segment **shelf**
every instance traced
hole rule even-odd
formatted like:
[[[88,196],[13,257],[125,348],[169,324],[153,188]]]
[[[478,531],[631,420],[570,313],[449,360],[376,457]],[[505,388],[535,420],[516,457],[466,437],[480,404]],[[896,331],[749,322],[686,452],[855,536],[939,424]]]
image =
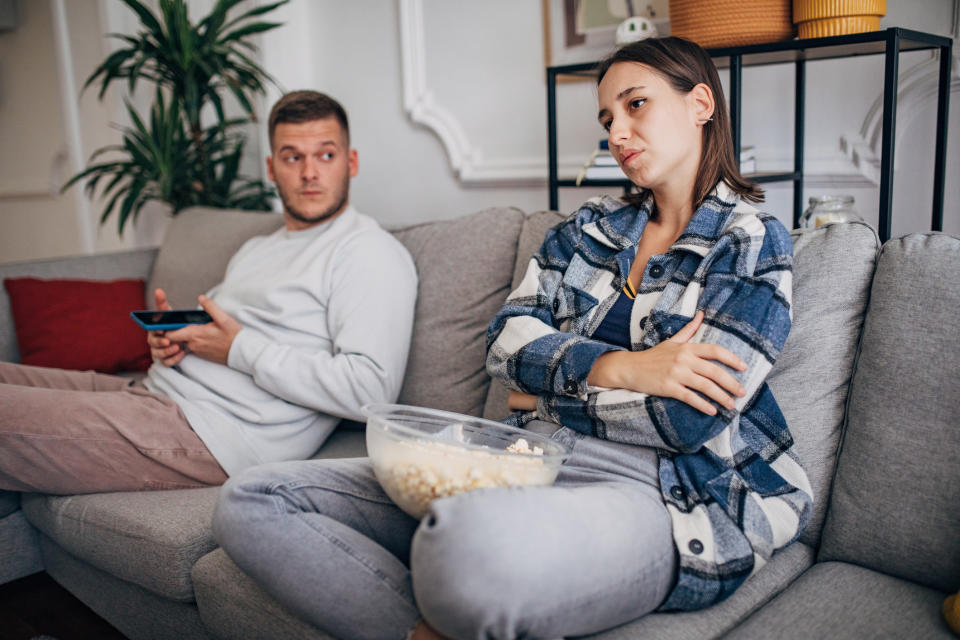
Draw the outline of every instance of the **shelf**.
[[[883,242],[889,238],[892,224],[893,169],[899,56],[903,52],[939,49],[939,71],[937,101],[936,141],[934,153],[933,202],[931,216],[931,230],[942,231],[952,40],[946,37],[896,27],[879,31],[824,38],[795,40],[737,47],[707,49],[717,68],[728,68],[730,77],[728,97],[734,157],[739,157],[742,130],[741,117],[742,69],[751,66],[793,63],[795,77],[794,170],[783,173],[762,172],[744,176],[756,183],[793,181],[793,225],[798,225],[802,207],[806,82],[806,62],[869,55],[884,55],[883,110],[881,144],[878,235]],[[630,188],[627,180],[584,180],[578,186],[575,180],[559,180],[557,158],[556,83],[558,76],[595,77],[600,63],[596,61],[571,65],[547,67],[547,101],[549,208],[558,208],[560,187],[614,186]]]

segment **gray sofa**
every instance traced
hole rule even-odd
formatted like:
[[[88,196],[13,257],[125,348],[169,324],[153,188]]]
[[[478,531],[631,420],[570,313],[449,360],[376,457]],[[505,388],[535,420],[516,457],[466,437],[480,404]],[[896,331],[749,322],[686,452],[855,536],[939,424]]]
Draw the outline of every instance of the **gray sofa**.
[[[880,250],[875,233],[864,224],[841,224],[795,234],[794,327],[769,381],[787,418],[816,494],[814,518],[799,542],[780,553],[728,600],[700,613],[658,613],[598,635],[604,638],[765,638],[854,637],[953,638],[938,612],[944,597],[960,587],[960,397],[960,239],[940,234],[919,234],[889,241]],[[209,528],[217,488],[160,492],[57,496],[0,494],[0,583],[43,569],[130,638],[327,638],[290,614],[246,577],[215,544]],[[483,373],[484,329],[558,214],[501,208],[394,231],[414,257],[421,281],[411,356],[399,402],[498,418],[505,416],[505,390]],[[277,216],[198,209],[177,216],[161,249],[71,259],[0,265],[0,278],[21,276],[91,278],[141,277],[166,288],[175,307],[189,305],[221,276],[227,259],[245,238],[280,226]],[[317,458],[364,454],[362,425],[344,424],[317,454]],[[8,301],[0,288],[0,360],[18,360]]]

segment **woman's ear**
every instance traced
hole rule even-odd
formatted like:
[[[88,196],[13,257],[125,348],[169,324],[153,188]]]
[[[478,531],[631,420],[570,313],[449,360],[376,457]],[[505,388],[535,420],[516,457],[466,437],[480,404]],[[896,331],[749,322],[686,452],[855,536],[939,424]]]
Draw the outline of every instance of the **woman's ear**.
[[[712,120],[714,115],[715,105],[714,97],[711,89],[705,83],[698,83],[687,95],[691,110],[697,124],[702,125]]]

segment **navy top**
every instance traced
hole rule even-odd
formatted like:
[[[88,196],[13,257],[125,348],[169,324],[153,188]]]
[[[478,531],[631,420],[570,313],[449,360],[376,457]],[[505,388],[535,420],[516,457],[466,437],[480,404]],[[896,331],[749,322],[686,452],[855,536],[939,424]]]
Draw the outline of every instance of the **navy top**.
[[[630,321],[633,303],[633,299],[622,289],[616,301],[592,336],[594,338],[612,344],[623,347],[627,350],[631,350],[630,327]]]

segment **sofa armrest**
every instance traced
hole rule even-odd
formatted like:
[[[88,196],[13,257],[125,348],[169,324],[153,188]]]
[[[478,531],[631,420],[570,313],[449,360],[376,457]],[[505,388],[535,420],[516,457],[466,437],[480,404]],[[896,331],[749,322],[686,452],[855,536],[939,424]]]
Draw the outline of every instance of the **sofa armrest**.
[[[147,280],[152,270],[157,253],[156,247],[129,251],[94,255],[19,262],[0,264],[0,282],[7,278],[31,277],[48,279],[65,278],[96,280],[109,280],[129,278],[140,278]],[[0,361],[19,362],[20,358],[9,300],[6,289],[0,285]]]

